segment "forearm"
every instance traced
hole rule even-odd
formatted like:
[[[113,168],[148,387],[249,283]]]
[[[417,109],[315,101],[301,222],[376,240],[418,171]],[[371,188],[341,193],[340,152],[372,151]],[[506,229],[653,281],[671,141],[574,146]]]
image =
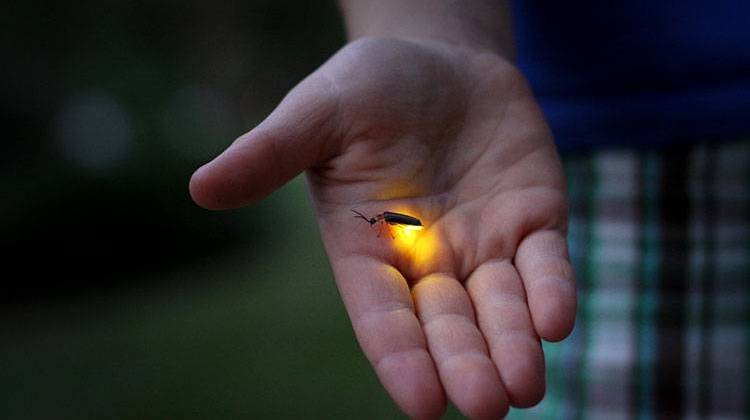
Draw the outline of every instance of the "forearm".
[[[505,0],[338,0],[345,20],[348,36],[350,40],[366,36],[381,36],[436,39],[477,49],[489,49],[512,60],[513,50],[509,4]]]

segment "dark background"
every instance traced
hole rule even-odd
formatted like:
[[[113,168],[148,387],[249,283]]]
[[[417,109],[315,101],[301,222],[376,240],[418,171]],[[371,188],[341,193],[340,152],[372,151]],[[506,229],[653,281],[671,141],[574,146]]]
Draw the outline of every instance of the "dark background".
[[[9,2],[0,6],[0,116],[4,133],[0,145],[0,260],[3,266],[0,318],[0,418],[386,418],[400,416],[361,354],[336,291],[301,178],[256,205],[237,211],[213,213],[197,208],[189,198],[187,184],[191,172],[261,120],[296,82],[315,69],[345,41],[334,2],[264,1],[239,2],[147,1]]]
[[[334,284],[301,177],[260,203],[237,211],[211,212],[200,209],[189,198],[187,187],[190,173],[264,118],[292,86],[322,63],[346,41],[334,1],[261,0],[229,2],[104,0],[68,2],[13,2],[0,4],[0,121],[4,130],[0,147],[0,260],[4,266],[0,304],[0,418],[392,418],[402,416],[383,390],[358,347]]]

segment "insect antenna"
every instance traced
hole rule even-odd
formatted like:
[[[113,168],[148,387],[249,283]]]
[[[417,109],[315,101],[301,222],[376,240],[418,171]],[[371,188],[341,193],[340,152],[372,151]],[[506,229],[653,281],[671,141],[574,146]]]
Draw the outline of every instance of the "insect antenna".
[[[373,222],[364,215],[361,213],[353,209],[349,209],[356,214],[355,218],[361,218],[367,222],[371,224],[373,224]]]

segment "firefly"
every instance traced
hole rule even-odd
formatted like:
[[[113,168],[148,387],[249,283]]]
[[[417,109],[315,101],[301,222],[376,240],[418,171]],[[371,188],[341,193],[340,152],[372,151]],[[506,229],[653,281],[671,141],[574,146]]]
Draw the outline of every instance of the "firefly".
[[[390,230],[390,226],[397,226],[407,230],[420,230],[424,227],[419,219],[415,217],[401,213],[385,211],[385,212],[378,214],[371,218],[369,218],[357,211],[352,209],[351,211],[355,213],[357,218],[363,219],[371,225],[379,224],[378,237],[380,237],[384,226],[389,229],[392,237],[395,237]]]

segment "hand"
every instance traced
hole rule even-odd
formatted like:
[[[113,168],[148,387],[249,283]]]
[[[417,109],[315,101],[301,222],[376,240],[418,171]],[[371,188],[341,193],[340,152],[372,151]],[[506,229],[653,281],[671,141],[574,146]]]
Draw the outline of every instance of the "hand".
[[[239,207],[262,198],[305,169],[323,240],[357,339],[389,394],[408,415],[418,418],[438,417],[444,410],[446,394],[465,415],[478,419],[503,416],[510,405],[524,407],[536,404],[544,394],[544,362],[540,339],[556,341],[568,336],[574,321],[576,301],[573,273],[566,250],[566,195],[561,165],[548,129],[525,81],[511,64],[495,54],[420,40],[364,39],[349,44],[293,90],[267,119],[194,174],[190,186],[195,202],[212,209]],[[397,211],[421,218],[426,228],[414,237],[395,226],[377,238],[375,229],[353,215],[351,208],[370,216],[387,211]]]

